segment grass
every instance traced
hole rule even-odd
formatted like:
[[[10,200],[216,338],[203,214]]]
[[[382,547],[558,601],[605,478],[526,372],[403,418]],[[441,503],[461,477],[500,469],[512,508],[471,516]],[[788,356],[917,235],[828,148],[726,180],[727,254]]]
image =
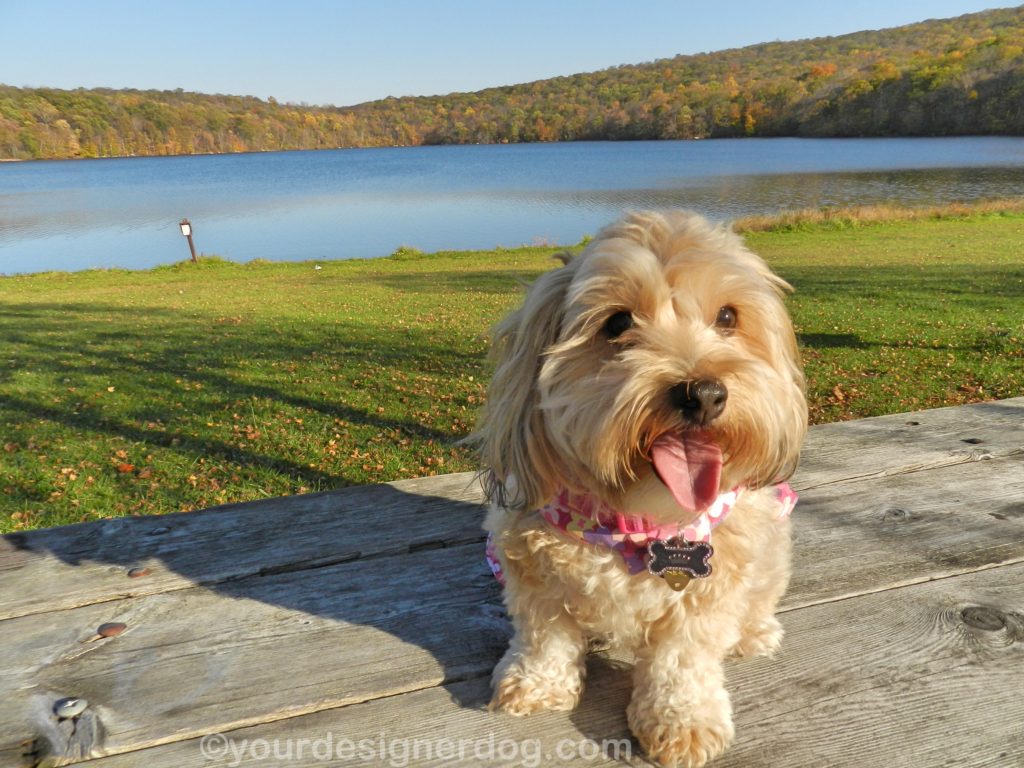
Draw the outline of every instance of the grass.
[[[223,503],[475,468],[472,457],[455,443],[469,432],[487,387],[486,330],[521,298],[518,284],[554,266],[552,247],[423,255],[409,248],[389,259],[290,264],[205,261],[139,272],[113,270],[0,278],[0,531],[35,528],[111,516],[191,510]],[[971,213],[964,217],[846,224],[814,222],[746,234],[748,242],[797,288],[790,304],[805,356],[815,423],[1024,394],[1024,213]]]
[[[830,207],[789,211],[779,214],[745,217],[734,222],[734,228],[743,233],[762,231],[788,231],[812,228],[844,229],[869,224],[905,221],[976,218],[982,216],[1013,214],[1024,214],[1024,198],[1011,198],[976,201],[971,203],[955,203],[931,206],[902,206],[895,204],[881,204],[844,208]]]

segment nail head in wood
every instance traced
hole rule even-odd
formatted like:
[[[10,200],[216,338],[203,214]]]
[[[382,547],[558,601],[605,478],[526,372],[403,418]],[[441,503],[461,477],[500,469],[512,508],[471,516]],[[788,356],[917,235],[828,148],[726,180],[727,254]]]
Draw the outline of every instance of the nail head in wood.
[[[85,698],[71,697],[67,697],[57,701],[54,706],[54,713],[58,718],[65,719],[69,719],[80,715],[88,706],[88,702]]]
[[[105,638],[118,636],[127,628],[126,624],[119,622],[111,622],[100,625],[97,630],[97,634]]]

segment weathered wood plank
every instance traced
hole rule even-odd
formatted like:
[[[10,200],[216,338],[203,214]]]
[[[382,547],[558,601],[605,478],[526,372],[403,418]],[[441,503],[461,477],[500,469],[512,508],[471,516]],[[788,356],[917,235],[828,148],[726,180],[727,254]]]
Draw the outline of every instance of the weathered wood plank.
[[[907,473],[1024,452],[1024,397],[1006,400],[870,418],[817,426],[810,430],[802,454],[802,463],[793,485],[805,490],[831,484],[867,478]]]
[[[824,486],[803,492],[794,517],[794,575],[784,606],[791,607],[835,599],[1024,560],[1024,454],[1018,453],[998,459],[948,466],[943,469]]]
[[[96,768],[119,768],[144,764],[149,768],[170,768],[203,763],[212,766],[253,765],[249,749],[262,750],[262,741],[279,741],[281,753],[291,750],[288,766],[399,765],[409,759],[408,765],[467,765],[540,766],[581,764],[571,759],[560,761],[558,755],[582,754],[588,766],[620,765],[610,756],[638,754],[639,750],[630,740],[623,715],[628,698],[628,672],[624,665],[592,656],[585,703],[577,713],[533,716],[522,720],[486,712],[490,684],[483,677],[350,707],[238,730],[208,740],[205,749],[199,738],[97,760]],[[598,743],[607,739],[608,759],[595,753],[587,735]],[[348,743],[352,743],[359,758],[347,758]],[[307,739],[300,756],[298,739]]]
[[[0,537],[0,573],[5,587],[0,599],[0,619],[41,612],[228,581],[250,575],[308,568],[418,549],[482,540],[480,490],[472,473],[465,473],[213,508],[198,512],[136,518],[121,518]],[[392,535],[384,537],[370,520],[387,520]],[[129,569],[144,566],[150,573],[142,578],[128,578]]]
[[[2,685],[14,694],[0,698],[0,733],[12,740],[0,743],[7,748],[44,730],[48,702],[65,695],[81,695],[93,701],[106,733],[105,750],[127,750],[433,686],[469,676],[486,675],[504,647],[504,623],[494,619],[499,592],[483,563],[478,542],[444,550],[371,558],[311,570],[295,571],[21,617],[0,622],[0,646],[8,650],[10,677]],[[1024,559],[1022,515],[1005,514],[1024,497],[1024,456],[1011,456],[927,473],[915,473],[807,491],[795,518],[796,576],[784,606],[790,608]],[[123,620],[130,628],[123,635],[96,643],[82,643],[100,623]]]
[[[737,726],[737,742],[714,766],[725,768],[769,765],[775,768],[936,768],[1007,768],[1024,764],[1024,698],[1019,695],[1024,672],[1024,565],[1019,564],[790,611],[782,617],[788,635],[777,659],[734,662],[728,672]],[[226,734],[228,741],[208,740],[205,757],[198,738],[95,761],[95,768],[126,768],[144,763],[149,768],[173,768],[193,764],[256,766],[264,748],[278,748],[294,766],[351,766],[351,754],[365,738],[365,765],[407,760],[418,748],[416,766],[451,765],[462,748],[466,764],[565,765],[615,765],[628,735],[624,714],[630,688],[628,668],[607,659],[591,659],[588,685],[580,709],[573,713],[547,713],[520,719],[483,712],[488,693],[487,681],[481,678],[238,730]],[[604,742],[606,757],[592,759]],[[640,749],[629,745],[635,762]],[[579,759],[558,759],[575,753]]]
[[[220,584],[217,591],[195,588],[0,621],[0,644],[8,661],[0,699],[0,758],[35,738],[39,753],[61,752],[63,745],[50,712],[54,702],[69,695],[89,700],[91,713],[101,721],[104,736],[95,743],[98,754],[184,738],[210,728],[227,728],[354,703],[480,674],[492,664],[507,643],[507,625],[489,607],[499,602],[499,589],[484,564],[478,544],[437,550]],[[112,621],[124,622],[128,628],[117,637],[90,641],[99,624]]]
[[[118,519],[0,537],[0,569],[5,589],[0,598],[0,619],[228,581],[255,574],[306,568],[434,546],[480,540],[480,491],[471,472],[305,496],[283,498],[162,517]],[[1010,400],[820,426],[810,431],[801,468],[793,484],[800,490],[865,478],[893,475],[1024,451],[1024,397]],[[385,539],[364,522],[367,515],[387,519],[394,535]],[[126,573],[133,567],[148,567],[150,574],[131,580]]]
[[[791,631],[777,663],[756,661],[748,669],[736,668],[737,715],[746,735],[721,767],[749,765],[757,757],[772,765],[816,767],[822,765],[895,766],[1024,765],[1024,699],[1019,695],[1024,674],[1024,565],[1018,564],[786,613],[782,620]]]

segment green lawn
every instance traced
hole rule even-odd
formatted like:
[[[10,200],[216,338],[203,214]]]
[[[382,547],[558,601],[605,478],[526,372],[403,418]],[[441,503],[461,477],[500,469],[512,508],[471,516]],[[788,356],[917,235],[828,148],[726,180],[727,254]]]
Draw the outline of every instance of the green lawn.
[[[0,280],[0,530],[35,528],[111,516],[195,509],[222,503],[475,468],[472,457],[455,442],[469,432],[487,386],[486,330],[520,298],[518,284],[553,266],[550,247],[337,262],[241,265],[213,262],[136,272],[54,273]],[[750,233],[747,241],[798,289],[790,304],[803,343],[814,421],[819,422],[1024,394],[1024,215],[1009,215]]]

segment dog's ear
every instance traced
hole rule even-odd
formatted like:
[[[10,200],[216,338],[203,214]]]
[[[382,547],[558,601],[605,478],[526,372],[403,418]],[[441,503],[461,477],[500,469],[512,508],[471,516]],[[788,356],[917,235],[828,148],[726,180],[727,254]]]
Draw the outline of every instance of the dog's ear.
[[[488,498],[504,506],[515,508],[533,508],[543,503],[555,492],[557,458],[551,446],[539,407],[538,376],[546,351],[558,338],[563,318],[566,294],[575,271],[569,259],[559,256],[565,265],[541,276],[529,289],[523,306],[505,318],[493,331],[492,355],[496,367],[488,391],[488,398],[473,440],[478,444],[482,463],[487,468],[484,483]]]
[[[764,476],[754,481],[753,485],[774,484],[788,480],[796,471],[800,457],[800,452],[808,426],[808,407],[806,399],[806,387],[798,341],[790,318],[783,304],[783,296],[794,289],[775,274],[770,274],[770,282],[776,291],[778,299],[767,315],[762,331],[771,341],[772,357],[780,373],[780,386],[785,388],[776,399],[778,407],[773,416],[776,422],[772,431],[775,441],[763,462]]]
[[[799,365],[799,354],[794,337],[791,345],[787,344],[789,354],[787,362],[792,366],[792,396],[787,402],[787,406],[781,409],[780,419],[781,423],[777,432],[779,440],[774,459],[775,463],[771,477],[764,478],[773,484],[788,480],[795,472],[799,463],[801,449],[808,426],[808,407],[806,402],[804,377]]]

